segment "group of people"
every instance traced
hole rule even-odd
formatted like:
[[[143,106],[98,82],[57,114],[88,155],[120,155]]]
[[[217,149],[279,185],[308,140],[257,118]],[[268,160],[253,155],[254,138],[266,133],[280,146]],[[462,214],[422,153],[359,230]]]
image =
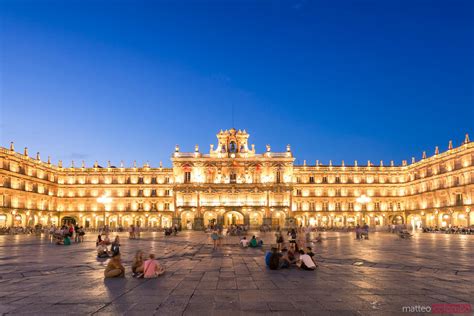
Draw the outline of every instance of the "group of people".
[[[129,230],[129,239],[140,239],[141,230],[140,225],[130,225]]]
[[[66,224],[61,227],[57,227],[51,226],[50,230],[50,234],[54,242],[58,245],[71,245],[71,240],[74,236],[74,242],[78,243],[83,242],[84,238],[85,232],[84,228],[82,226],[74,225],[71,223],[67,225]]]
[[[136,253],[132,262],[132,276],[136,278],[155,278],[163,274],[165,270],[154,257],[156,256],[152,253],[148,255],[148,259],[145,260],[143,251],[139,250]],[[125,277],[125,268],[122,263],[120,253],[114,253],[108,263],[104,271],[104,278],[112,278]]]
[[[466,227],[462,226],[458,226],[444,227],[438,228],[438,226],[433,226],[435,227],[423,227],[423,232],[428,233],[437,233],[458,234],[474,234],[474,226]]]
[[[360,240],[365,239],[369,239],[369,226],[366,222],[363,226],[360,226],[358,223],[355,229],[356,237],[356,239]]]
[[[175,236],[177,235],[179,230],[177,225],[172,226],[174,227],[168,227],[164,229],[164,232],[165,236],[169,236],[173,235]]]
[[[239,245],[244,248],[250,247],[253,248],[262,247],[263,245],[263,240],[258,240],[256,236],[254,234],[250,240],[248,240],[245,236],[239,241]]]
[[[109,234],[105,234],[105,238],[102,238],[102,234],[99,234],[96,242],[97,252],[97,257],[100,258],[106,258],[113,257],[117,255],[120,255],[120,240],[119,236],[116,236],[113,242],[110,242]],[[110,250],[108,247],[110,244]]]
[[[268,268],[272,270],[287,269],[293,266],[297,267],[304,270],[314,271],[318,266],[315,261],[314,254],[311,247],[306,247],[305,250],[301,249],[297,251],[291,249],[283,248],[280,252],[276,247],[272,247],[270,251],[265,254],[265,262]]]

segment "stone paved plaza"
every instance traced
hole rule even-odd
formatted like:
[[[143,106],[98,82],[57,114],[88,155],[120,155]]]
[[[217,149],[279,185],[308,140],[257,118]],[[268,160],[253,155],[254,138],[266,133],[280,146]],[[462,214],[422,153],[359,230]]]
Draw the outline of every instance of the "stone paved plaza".
[[[73,314],[116,315],[123,314],[154,315],[245,315],[261,314],[314,315],[400,315],[403,306],[426,305],[437,303],[473,303],[474,270],[473,265],[474,236],[434,234],[418,234],[411,240],[402,240],[390,233],[373,233],[370,240],[358,241],[349,233],[322,233],[327,240],[314,248],[321,267],[316,272],[294,269],[274,271],[265,268],[262,249],[239,249],[236,237],[227,238],[220,250],[213,252],[209,236],[201,232],[182,232],[179,236],[166,238],[160,233],[145,233],[140,240],[128,240],[123,233],[121,252],[127,272],[126,279],[103,280],[104,261],[95,258],[95,234],[87,234],[85,243],[62,246],[52,245],[47,237],[29,236],[0,236],[0,312],[4,314],[65,315]],[[167,270],[162,278],[149,280],[131,278],[130,269],[132,257],[137,249],[155,253]],[[268,245],[274,241],[274,233],[260,234]]]

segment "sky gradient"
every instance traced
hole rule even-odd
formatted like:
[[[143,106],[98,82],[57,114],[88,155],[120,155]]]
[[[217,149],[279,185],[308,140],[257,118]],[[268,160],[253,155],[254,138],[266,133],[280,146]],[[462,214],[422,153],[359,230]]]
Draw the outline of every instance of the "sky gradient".
[[[31,157],[39,150],[44,161],[50,155],[55,164],[61,158],[65,166],[85,160],[90,167],[96,159],[102,166],[109,160],[116,166],[123,160],[128,167],[132,162],[171,165],[169,157],[177,143],[183,151],[193,151],[196,143],[206,154],[219,129],[246,129],[258,152],[263,152],[269,143],[274,151],[284,151],[286,144],[291,144],[298,164],[305,159],[312,164],[317,159],[326,164],[331,159],[337,165],[344,159],[347,164],[385,161],[420,158],[423,150],[432,155],[437,144],[445,151],[451,138],[457,147],[468,131],[474,139],[474,1],[221,1],[217,2],[189,1],[179,3],[170,1],[0,1],[0,103],[0,145],[7,147],[12,140],[20,153],[28,145]]]

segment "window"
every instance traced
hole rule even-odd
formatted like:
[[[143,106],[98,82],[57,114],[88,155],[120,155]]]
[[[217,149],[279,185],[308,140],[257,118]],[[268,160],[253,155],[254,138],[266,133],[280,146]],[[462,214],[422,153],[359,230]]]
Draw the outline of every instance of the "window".
[[[315,181],[314,180],[314,176],[310,176],[309,179],[309,183],[314,183]]]
[[[336,195],[337,196],[341,196],[341,189],[336,189],[336,193],[335,191]]]
[[[156,189],[153,189],[151,192],[151,196],[154,197],[158,194],[156,194]]]
[[[164,210],[169,210],[170,208],[170,204],[168,203],[164,203]]]
[[[299,196],[303,195],[302,194],[302,191],[299,189],[296,190],[296,195]]]
[[[166,183],[166,184],[170,183],[170,178],[169,177],[165,177],[165,179],[164,183]]]
[[[184,177],[184,183],[190,183],[191,181],[191,172],[187,171],[189,172],[185,172]]]
[[[281,183],[281,172],[279,171],[277,171],[276,176],[276,183]]]
[[[138,195],[139,197],[143,197],[143,190],[139,190],[138,193]]]
[[[339,211],[341,210],[341,203],[340,202],[336,202],[335,207],[336,210]]]
[[[401,210],[401,204],[399,201],[397,204],[397,209],[400,210]]]
[[[328,203],[327,202],[323,202],[323,206],[322,204],[323,208],[323,211],[328,211]]]
[[[354,210],[354,206],[353,202],[349,202],[348,204],[348,208],[351,212],[352,211]]]
[[[389,204],[389,210],[393,211],[393,204],[391,201]]]
[[[297,177],[296,180],[297,183],[301,183],[301,177]]]
[[[322,182],[324,183],[327,183],[328,181],[327,176],[325,176],[322,178]]]
[[[461,194],[456,194],[456,205],[459,206],[463,204],[463,195]]]
[[[374,205],[374,209],[376,210],[380,210],[380,202],[375,202]]]
[[[230,183],[236,183],[236,179],[237,177],[235,173],[231,173],[230,176]]]
[[[335,181],[335,183],[340,183],[340,177],[338,176],[336,176]]]
[[[166,190],[165,191],[165,196],[170,196],[170,190],[168,189]]]
[[[138,182],[139,184],[143,184],[144,182],[144,181],[143,177],[139,177]]]
[[[312,202],[310,204],[310,210],[313,211],[315,210],[315,204],[316,203]]]

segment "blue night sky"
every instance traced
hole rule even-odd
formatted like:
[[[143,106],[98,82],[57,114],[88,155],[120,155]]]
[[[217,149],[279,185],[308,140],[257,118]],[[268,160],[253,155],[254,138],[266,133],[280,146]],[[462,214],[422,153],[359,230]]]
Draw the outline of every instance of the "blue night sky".
[[[468,131],[474,139],[474,1],[215,1],[160,2],[156,1],[4,1],[0,3],[1,73],[0,145],[7,147],[12,140],[20,153],[26,145],[32,157],[39,150],[44,161],[49,154],[55,164],[61,158],[67,167],[73,159],[77,165],[84,159],[89,166],[96,160],[104,166],[109,159],[117,166],[122,159],[129,167],[135,159],[140,164],[148,160],[156,167],[161,159],[167,167],[175,144],[179,144],[182,151],[193,151],[195,144],[199,144],[202,152],[209,152],[209,143],[216,143],[215,133],[232,127],[232,106],[235,128],[246,129],[260,153],[268,142],[274,151],[284,151],[286,144],[290,143],[299,164],[306,158],[312,165],[317,158],[324,163],[357,160],[361,163],[395,160],[398,164],[414,155],[420,160],[423,149],[432,155],[437,144],[443,152],[451,138],[457,147]]]

